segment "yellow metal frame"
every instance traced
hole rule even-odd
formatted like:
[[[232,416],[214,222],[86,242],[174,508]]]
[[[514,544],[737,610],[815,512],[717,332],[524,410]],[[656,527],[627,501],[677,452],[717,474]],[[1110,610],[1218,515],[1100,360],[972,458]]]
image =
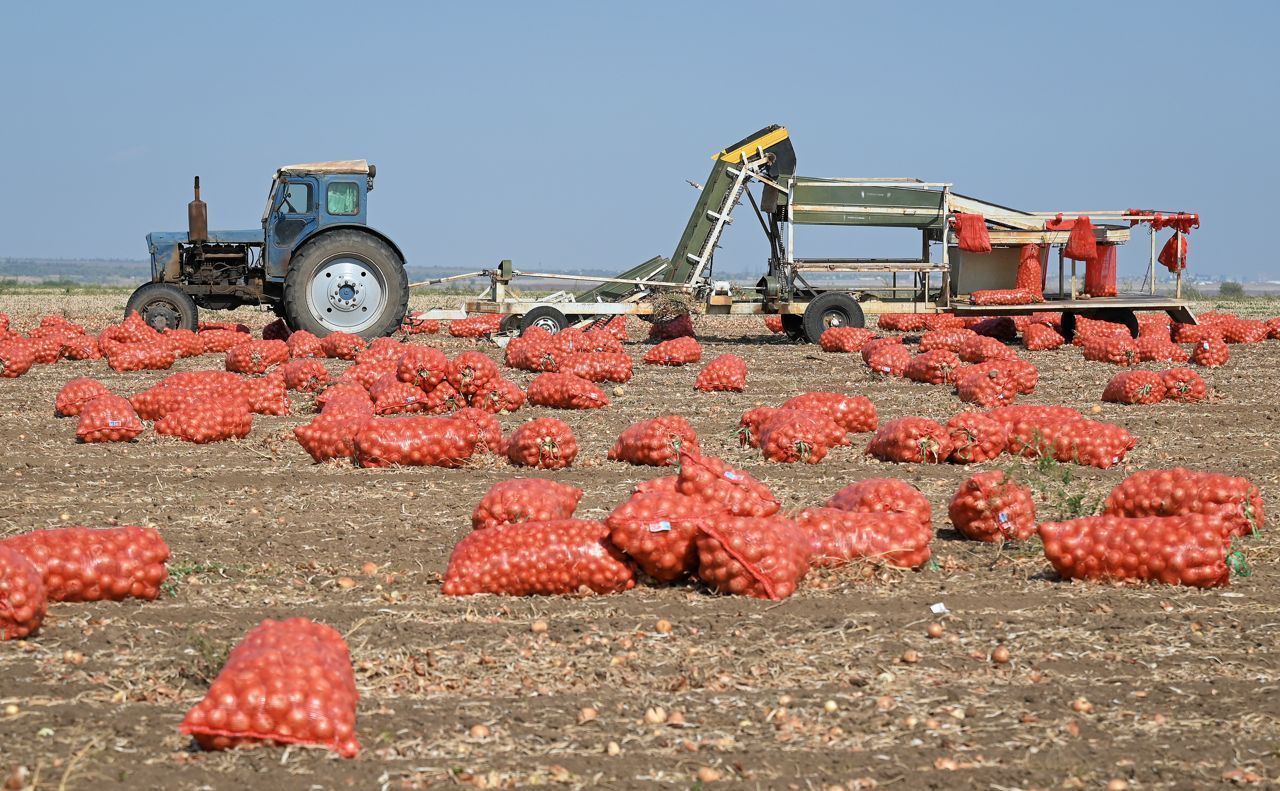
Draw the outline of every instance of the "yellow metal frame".
[[[740,161],[744,153],[752,154],[758,149],[766,149],[789,137],[789,132],[784,126],[754,140],[750,141],[731,151],[722,151],[712,156],[713,160],[718,159],[735,163]]]

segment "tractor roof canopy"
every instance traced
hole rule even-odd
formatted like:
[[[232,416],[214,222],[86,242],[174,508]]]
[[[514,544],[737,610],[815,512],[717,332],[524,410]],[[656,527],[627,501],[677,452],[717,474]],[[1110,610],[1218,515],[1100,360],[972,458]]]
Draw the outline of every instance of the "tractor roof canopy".
[[[298,164],[279,167],[279,173],[295,175],[306,174],[351,174],[368,175],[370,166],[366,160],[361,159]]]

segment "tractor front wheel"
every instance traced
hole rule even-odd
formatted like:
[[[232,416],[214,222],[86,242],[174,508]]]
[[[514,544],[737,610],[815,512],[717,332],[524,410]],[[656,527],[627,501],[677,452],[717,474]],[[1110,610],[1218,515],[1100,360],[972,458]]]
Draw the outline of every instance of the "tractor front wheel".
[[[303,245],[293,256],[284,285],[283,307],[287,323],[293,330],[306,330],[320,337],[339,331],[359,335],[367,339],[389,335],[399,328],[407,309],[409,289],[403,261],[391,246],[373,234],[354,230],[336,230],[319,236]]]
[[[152,282],[139,287],[130,297],[126,304],[125,313],[126,318],[136,311],[147,325],[158,331],[169,329],[184,329],[195,331],[198,326],[198,310],[193,298],[179,287],[169,283],[158,283]]]

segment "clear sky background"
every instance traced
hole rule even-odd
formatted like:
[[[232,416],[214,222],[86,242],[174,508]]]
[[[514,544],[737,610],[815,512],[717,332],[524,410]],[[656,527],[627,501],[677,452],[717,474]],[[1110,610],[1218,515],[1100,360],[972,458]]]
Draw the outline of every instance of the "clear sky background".
[[[512,257],[520,267],[619,267],[672,251],[696,196],[684,179],[704,180],[713,152],[771,122],[790,127],[802,175],[909,176],[954,183],[958,191],[1028,210],[1144,207],[1200,211],[1205,225],[1191,237],[1191,270],[1280,279],[1270,233],[1279,178],[1280,62],[1276,42],[1280,2],[1039,3],[670,2],[246,3],[224,1],[198,3],[15,3],[5,5],[0,29],[0,147],[5,161],[0,201],[0,256],[144,258],[147,231],[184,229],[191,175],[201,174],[213,228],[256,226],[274,167],[291,162],[364,157],[379,166],[370,219],[404,247],[411,263],[479,268]],[[860,236],[817,234],[801,254],[915,253],[913,237]],[[738,222],[716,260],[728,270],[762,269],[767,250],[754,223]],[[1122,268],[1134,272],[1146,247],[1143,233],[1122,257]]]

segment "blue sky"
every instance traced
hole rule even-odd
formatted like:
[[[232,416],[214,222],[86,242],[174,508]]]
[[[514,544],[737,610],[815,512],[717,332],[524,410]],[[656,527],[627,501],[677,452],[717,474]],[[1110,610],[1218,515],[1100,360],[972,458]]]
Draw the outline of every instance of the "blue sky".
[[[1276,127],[1280,117],[1278,3],[756,3],[729,3],[236,3],[10,4],[0,34],[0,144],[7,170],[0,196],[0,256],[144,258],[148,230],[183,228],[192,174],[201,174],[214,228],[255,226],[273,168],[293,161],[365,157],[379,166],[371,221],[399,241],[412,263],[480,267],[511,257],[522,267],[623,267],[672,250],[696,197],[684,179],[703,180],[713,151],[771,122],[791,128],[802,174],[824,176],[906,175],[954,183],[959,191],[1021,208],[1075,210],[1140,206],[1201,211],[1205,226],[1191,237],[1192,271],[1280,277],[1265,214],[1280,176]],[[804,254],[914,252],[915,241],[899,236],[817,234]],[[767,249],[758,228],[744,222],[733,226],[717,262],[735,271],[762,268]],[[1130,271],[1145,250],[1144,236],[1121,260]]]

